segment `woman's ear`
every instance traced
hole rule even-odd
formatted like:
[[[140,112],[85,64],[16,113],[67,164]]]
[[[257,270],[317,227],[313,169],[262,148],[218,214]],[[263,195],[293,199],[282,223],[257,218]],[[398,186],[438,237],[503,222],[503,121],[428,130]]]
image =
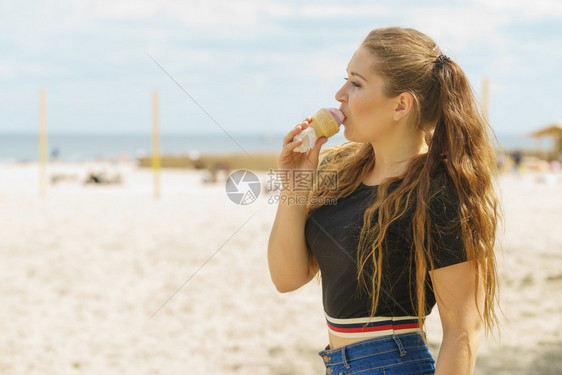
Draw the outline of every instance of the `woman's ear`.
[[[407,92],[403,92],[395,98],[395,107],[393,115],[393,120],[398,121],[405,117],[412,111],[414,104],[414,99],[411,93]]]

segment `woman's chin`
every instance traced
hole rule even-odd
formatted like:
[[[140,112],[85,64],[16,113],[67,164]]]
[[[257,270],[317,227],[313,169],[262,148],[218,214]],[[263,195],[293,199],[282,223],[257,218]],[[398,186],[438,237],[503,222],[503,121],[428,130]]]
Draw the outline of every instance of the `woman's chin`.
[[[350,136],[350,131],[349,131],[347,126],[345,126],[344,129],[343,134],[344,138],[351,142],[355,142],[355,140],[351,134]]]

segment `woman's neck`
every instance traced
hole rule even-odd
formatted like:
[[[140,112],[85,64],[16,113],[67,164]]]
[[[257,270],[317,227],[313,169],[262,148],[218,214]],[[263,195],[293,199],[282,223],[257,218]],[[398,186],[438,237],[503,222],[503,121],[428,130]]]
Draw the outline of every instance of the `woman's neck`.
[[[372,171],[369,172],[363,182],[368,185],[377,185],[388,178],[400,176],[404,173],[410,161],[416,156],[427,152],[428,148],[425,142],[424,134],[420,131],[416,136],[402,137],[398,138],[393,142],[386,141],[384,142],[371,142],[375,155],[375,165]]]

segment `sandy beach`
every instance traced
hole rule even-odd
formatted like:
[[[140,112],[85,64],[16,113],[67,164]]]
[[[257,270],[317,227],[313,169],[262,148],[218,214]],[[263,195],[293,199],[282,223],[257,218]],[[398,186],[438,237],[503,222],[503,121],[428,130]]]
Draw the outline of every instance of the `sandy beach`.
[[[58,182],[47,186],[46,197],[39,197],[37,163],[0,165],[0,373],[10,375],[55,374],[324,374],[324,366],[317,354],[328,343],[319,285],[316,279],[294,293],[278,294],[270,279],[266,256],[268,239],[277,206],[267,201],[271,196],[263,191],[253,204],[237,205],[226,196],[223,175],[216,184],[204,184],[204,170],[162,170],[160,200],[152,197],[152,172],[129,163],[112,165],[101,163],[49,164],[48,176],[59,176]],[[508,172],[498,181],[505,211],[505,225],[500,230],[497,248],[501,287],[502,327],[500,339],[482,336],[476,374],[559,374],[562,370],[562,229],[562,173],[527,172],[519,176]],[[89,171],[98,168],[120,176],[122,183],[106,185],[82,184]],[[441,332],[436,308],[428,320],[428,336],[434,356],[438,353]],[[265,186],[267,173],[255,172]]]

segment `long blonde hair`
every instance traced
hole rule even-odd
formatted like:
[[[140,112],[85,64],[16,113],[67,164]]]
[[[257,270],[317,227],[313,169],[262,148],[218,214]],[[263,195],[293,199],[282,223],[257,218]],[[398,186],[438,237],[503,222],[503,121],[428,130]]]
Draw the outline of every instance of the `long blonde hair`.
[[[378,186],[376,201],[366,209],[357,254],[359,282],[369,291],[371,298],[371,317],[376,314],[382,277],[381,271],[384,252],[384,239],[389,225],[405,213],[409,206],[413,203],[413,250],[410,264],[415,264],[415,309],[421,326],[425,315],[427,275],[429,270],[433,269],[429,209],[431,179],[437,169],[444,165],[458,193],[459,215],[465,254],[475,267],[480,266],[485,293],[485,304],[480,314],[487,334],[499,322],[495,310],[499,299],[496,261],[494,251],[495,237],[501,210],[494,186],[496,174],[496,156],[490,141],[491,129],[480,113],[476,100],[465,74],[455,62],[449,59],[436,60],[441,53],[433,40],[424,34],[412,29],[391,27],[372,30],[362,44],[374,56],[372,69],[386,81],[382,91],[389,98],[408,91],[414,98],[414,122],[425,131],[429,151],[413,158],[402,176],[388,179]],[[349,142],[323,151],[319,170],[337,170],[337,190],[324,189],[315,183],[309,197],[346,197],[358,187],[375,165],[375,153],[370,143]],[[366,281],[364,269],[368,264],[374,272]],[[306,213],[307,217],[316,206],[308,203]],[[389,191],[389,184],[400,181],[397,188]],[[370,224],[377,212],[377,225]],[[424,128],[428,124],[436,124],[431,129]],[[474,288],[478,289],[478,277]]]

